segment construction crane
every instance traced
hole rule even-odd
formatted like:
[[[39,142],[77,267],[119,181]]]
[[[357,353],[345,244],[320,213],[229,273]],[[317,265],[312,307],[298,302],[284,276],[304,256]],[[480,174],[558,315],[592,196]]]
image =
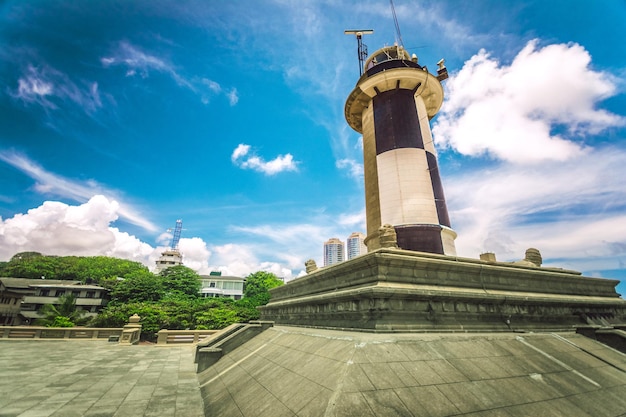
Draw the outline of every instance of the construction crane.
[[[179,219],[176,221],[176,225],[173,232],[173,237],[171,242],[170,247],[173,250],[177,250],[182,230],[182,221],[183,220]],[[168,232],[172,231],[172,229],[168,229]]]

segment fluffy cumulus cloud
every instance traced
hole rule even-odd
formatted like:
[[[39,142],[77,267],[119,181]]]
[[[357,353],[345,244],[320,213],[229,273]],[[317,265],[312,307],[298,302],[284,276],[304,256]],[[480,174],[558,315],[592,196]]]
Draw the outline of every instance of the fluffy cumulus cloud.
[[[16,253],[24,251],[35,251],[51,255],[73,255],[82,256],[103,255],[124,258],[144,262],[153,251],[149,245],[130,235],[110,226],[118,217],[119,204],[102,196],[94,196],[87,202],[78,206],[71,206],[60,202],[48,201],[24,214],[18,214],[5,220],[0,219],[0,258],[8,259]]]
[[[112,195],[116,193],[100,185],[95,181],[91,180],[84,182],[69,179],[48,171],[25,155],[13,152],[0,151],[0,160],[12,166],[31,178],[36,181],[34,189],[43,194],[67,198],[82,202],[88,200],[93,196],[98,194],[107,195]],[[137,212],[131,205],[115,203],[118,204],[117,213],[126,220],[147,230],[152,231],[156,231],[156,226]]]
[[[250,145],[240,143],[231,155],[231,159],[234,164],[243,169],[250,169],[270,176],[285,171],[296,171],[298,170],[297,166],[298,162],[294,160],[292,154],[279,155],[274,159],[267,161],[252,152]]]
[[[17,253],[27,251],[36,251],[47,255],[68,256],[109,256],[141,262],[154,271],[156,261],[171,241],[171,234],[164,233],[155,239],[161,244],[154,247],[136,237],[111,226],[120,216],[120,204],[101,195],[96,195],[83,204],[74,206],[55,201],[47,201],[23,214],[18,214],[5,220],[0,217],[0,260],[7,260]],[[289,255],[279,256],[276,261],[261,261],[258,256],[267,256],[267,244],[236,244],[230,243],[210,246],[200,237],[180,238],[179,248],[183,256],[184,265],[201,274],[207,274],[213,271],[220,271],[226,275],[245,276],[260,270],[271,272],[288,281],[303,268],[303,264],[306,254]],[[268,240],[275,240],[278,236],[271,235]]]
[[[590,54],[578,44],[556,44],[540,48],[537,41],[530,41],[519,53],[510,65],[502,65],[483,50],[466,62],[461,70],[447,81],[447,97],[432,131],[439,146],[452,148],[462,154],[472,156],[487,155],[496,159],[517,163],[532,163],[544,160],[563,161],[580,156],[585,150],[584,137],[588,134],[596,134],[607,128],[624,124],[624,118],[595,107],[601,100],[616,94],[616,86],[610,75],[592,70],[590,66]]]

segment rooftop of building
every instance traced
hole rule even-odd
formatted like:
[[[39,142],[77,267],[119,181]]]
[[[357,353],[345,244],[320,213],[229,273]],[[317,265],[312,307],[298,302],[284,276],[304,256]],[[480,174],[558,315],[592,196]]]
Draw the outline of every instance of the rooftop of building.
[[[227,281],[245,281],[244,277],[233,276],[221,275],[200,275],[200,276],[202,280]]]
[[[7,289],[26,289],[34,287],[61,287],[71,289],[104,289],[104,288],[96,285],[88,284],[84,284],[78,280],[63,280],[41,279],[13,278],[7,277],[0,277],[0,280]]]

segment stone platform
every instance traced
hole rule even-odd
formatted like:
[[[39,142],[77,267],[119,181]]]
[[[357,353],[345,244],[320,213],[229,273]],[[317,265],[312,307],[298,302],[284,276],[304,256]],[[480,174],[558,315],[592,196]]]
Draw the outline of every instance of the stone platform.
[[[558,333],[386,333],[356,332],[282,326],[276,326],[267,330],[225,356],[220,361],[198,375],[206,416],[225,417],[309,417],[313,416],[342,417],[431,417],[435,416],[512,417],[545,416],[579,417],[622,416],[626,413],[626,356],[598,342],[572,332]]]
[[[157,347],[153,345],[123,346],[105,341],[45,340],[0,340],[0,417],[136,417],[140,416],[179,417],[204,417],[204,412],[193,360],[194,346]]]
[[[504,331],[519,330],[566,331],[585,324],[607,325],[626,322],[626,303],[614,289],[620,281],[585,277],[575,271],[454,257],[395,249],[379,249],[354,259],[314,271],[283,286],[272,289],[270,303],[261,308],[261,320],[273,320],[276,324],[386,332],[429,331]]]

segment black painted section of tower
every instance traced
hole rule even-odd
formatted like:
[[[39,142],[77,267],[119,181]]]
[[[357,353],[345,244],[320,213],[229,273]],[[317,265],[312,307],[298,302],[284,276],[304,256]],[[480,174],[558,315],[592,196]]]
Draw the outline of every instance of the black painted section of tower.
[[[376,146],[376,153],[377,155],[390,150],[401,148],[415,148],[424,149],[424,145],[417,111],[414,96],[412,90],[402,89],[394,89],[376,95],[373,99],[373,110]]]
[[[374,65],[367,69],[366,73],[364,75],[368,77],[372,76],[380,72],[391,69],[398,68],[414,68],[422,70],[422,66],[418,65],[418,64],[408,60],[390,59],[392,60],[385,60]]]
[[[377,94],[372,99],[376,149],[376,156],[391,150],[406,148],[424,149],[424,143],[415,102],[414,91],[398,88]],[[443,244],[441,234],[442,227],[438,225],[394,225],[396,231],[398,245],[401,249],[440,254],[444,254]],[[425,150],[434,195],[439,224],[450,227],[450,223],[437,164],[436,156]]]
[[[431,179],[431,180],[439,224],[444,226],[451,227],[441,180],[438,169],[437,159],[435,155],[427,151],[426,152],[426,156]]]
[[[441,233],[442,227],[435,225],[409,225],[407,226],[394,226],[397,237],[397,244],[401,249],[425,252],[439,254],[444,254],[443,241],[442,243]]]

